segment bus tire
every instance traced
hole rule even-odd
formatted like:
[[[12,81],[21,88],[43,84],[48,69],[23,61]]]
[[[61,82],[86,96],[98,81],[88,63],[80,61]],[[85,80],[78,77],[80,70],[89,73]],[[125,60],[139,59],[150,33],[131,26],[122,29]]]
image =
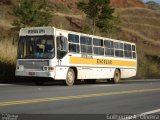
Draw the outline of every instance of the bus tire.
[[[65,83],[67,86],[72,86],[74,84],[75,80],[76,76],[75,78],[75,73],[73,69],[72,68],[68,68],[70,69],[68,70],[66,78]]]
[[[120,70],[118,69],[116,69],[114,73],[114,75],[112,79],[111,78],[112,83],[116,84],[117,83],[119,82],[121,77]]]

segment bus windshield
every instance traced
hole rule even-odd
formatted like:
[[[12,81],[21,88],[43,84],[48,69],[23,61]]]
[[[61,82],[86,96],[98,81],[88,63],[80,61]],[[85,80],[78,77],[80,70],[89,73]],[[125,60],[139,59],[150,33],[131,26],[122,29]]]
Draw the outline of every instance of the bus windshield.
[[[19,41],[18,50],[18,58],[21,59],[50,59],[54,57],[55,56],[54,37],[52,36],[23,36],[25,37],[20,37]]]

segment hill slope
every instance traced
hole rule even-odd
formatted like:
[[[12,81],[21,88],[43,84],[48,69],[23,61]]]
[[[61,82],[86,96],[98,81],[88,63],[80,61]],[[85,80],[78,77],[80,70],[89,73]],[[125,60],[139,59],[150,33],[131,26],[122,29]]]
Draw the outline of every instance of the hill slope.
[[[142,78],[156,78],[160,76],[159,70],[160,64],[160,35],[160,12],[152,10],[145,8],[144,4],[138,0],[112,0],[111,2],[112,6],[116,7],[115,14],[119,16],[120,20],[121,20],[120,29],[117,33],[107,34],[101,34],[98,30],[97,33],[99,35],[129,41],[137,43],[138,57],[138,62],[139,64],[138,69],[138,73],[137,77]],[[17,0],[11,0],[11,3],[5,3],[4,0],[0,0],[0,30],[1,28],[0,37],[0,41],[1,46],[0,53],[0,66],[4,65],[13,68],[13,64],[15,64],[16,50],[16,45],[11,45],[15,39],[12,28],[12,23],[15,18],[11,13],[13,7],[12,3],[17,4]],[[54,14],[53,21],[51,25],[60,28],[71,30],[84,32],[88,32],[87,28],[88,22],[83,12],[79,11],[76,6],[77,0],[48,0],[55,8]],[[4,72],[3,74],[5,77],[6,75]],[[12,53],[12,57],[10,56]],[[6,51],[4,50],[9,49]],[[7,41],[10,40],[10,42]],[[10,72],[13,73],[13,71]]]
[[[114,7],[118,8],[122,8],[135,7],[145,8],[145,7],[144,3],[139,0],[111,0],[111,5]]]

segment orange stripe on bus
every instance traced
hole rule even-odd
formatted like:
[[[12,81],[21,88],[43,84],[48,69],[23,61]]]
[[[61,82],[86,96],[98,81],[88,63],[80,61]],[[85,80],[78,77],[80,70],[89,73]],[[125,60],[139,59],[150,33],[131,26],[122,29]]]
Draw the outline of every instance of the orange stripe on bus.
[[[98,65],[113,66],[123,66],[128,67],[126,66],[131,67],[136,67],[137,66],[137,62],[135,61],[131,61],[119,60],[105,59],[91,58],[86,58],[74,57],[70,57],[70,63],[73,64],[83,64],[94,65]]]

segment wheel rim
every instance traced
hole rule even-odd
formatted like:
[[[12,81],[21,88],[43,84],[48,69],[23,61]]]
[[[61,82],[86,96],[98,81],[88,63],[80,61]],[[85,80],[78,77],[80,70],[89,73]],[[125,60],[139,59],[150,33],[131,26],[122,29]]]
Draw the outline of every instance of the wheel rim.
[[[120,75],[119,71],[116,71],[115,74],[114,78],[115,82],[118,82],[120,79]]]
[[[72,72],[70,70],[68,73],[67,79],[69,83],[72,83],[74,80],[74,76]]]
[[[115,79],[118,80],[119,80],[119,75],[118,71],[115,75]]]

